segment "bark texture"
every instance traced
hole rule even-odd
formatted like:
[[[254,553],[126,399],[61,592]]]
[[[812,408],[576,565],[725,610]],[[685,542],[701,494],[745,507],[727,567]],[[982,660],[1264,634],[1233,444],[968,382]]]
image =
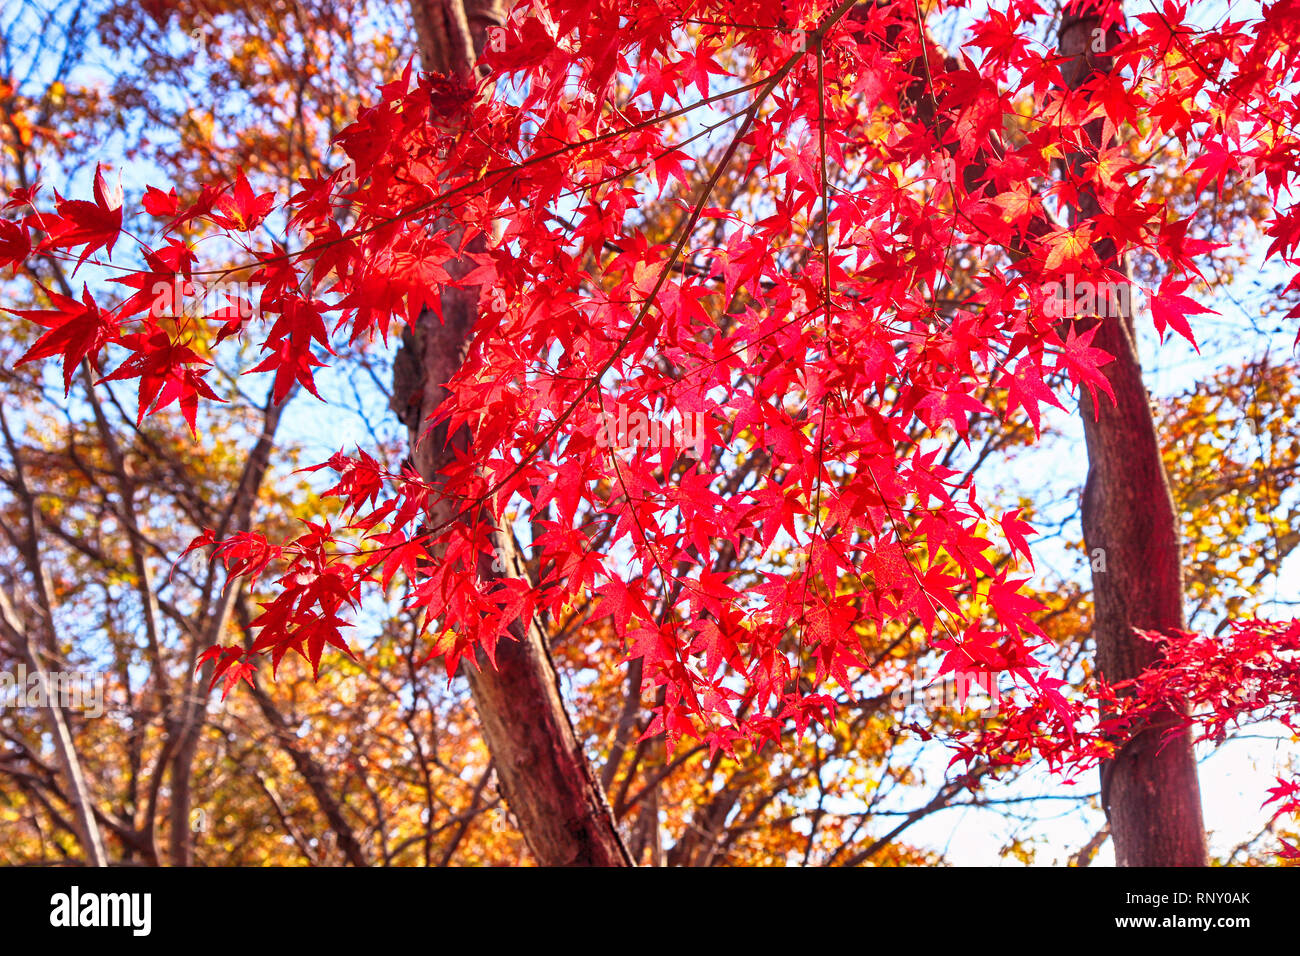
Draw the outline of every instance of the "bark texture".
[[[1102,369],[1115,393],[1115,405],[1101,397],[1096,406],[1082,388],[1080,406],[1090,460],[1082,505],[1082,525],[1088,552],[1104,559],[1094,562],[1095,637],[1099,672],[1112,684],[1135,677],[1160,658],[1155,646],[1132,633],[1134,628],[1162,631],[1185,627],[1179,523],[1163,464],[1148,396],[1144,385],[1131,312],[1127,309],[1078,323],[1080,333],[1091,324],[1100,325],[1092,344],[1116,357]],[[1102,770],[1101,794],[1119,866],[1205,866],[1207,862],[1197,771],[1190,739],[1186,733],[1164,742],[1163,731],[1181,716],[1172,707],[1157,714]],[[1084,0],[1065,9],[1059,36],[1063,80],[1071,89],[1079,88],[1094,72],[1109,72],[1113,61],[1101,53],[1119,42],[1115,26],[1103,31],[1101,12],[1120,7],[1105,0]],[[1118,258],[1110,239],[1093,246],[1103,266],[1128,277],[1128,264]],[[1097,196],[1082,190],[1073,215],[1076,222],[1099,212]],[[1084,130],[1092,147],[1102,147],[1103,124],[1097,120]],[[1066,159],[1075,172],[1081,172],[1085,154]]]
[[[566,711],[544,633],[536,620],[519,621],[509,628],[515,640],[502,640],[497,648],[495,669],[479,654],[478,668],[466,668],[484,738],[492,755],[502,793],[534,858],[543,865],[631,865],[600,783],[596,780]],[[447,394],[443,386],[463,361],[478,311],[478,290],[445,288],[441,293],[442,322],[430,311],[422,315],[414,330],[406,333],[394,367],[394,407],[410,432],[412,462],[419,474],[436,487],[443,469],[468,442],[464,429],[449,437],[442,428],[428,430],[427,420]],[[487,31],[504,17],[508,5],[500,0],[416,0],[413,4],[423,62],[429,70],[469,78],[476,72],[475,56],[486,44]],[[525,573],[507,530],[496,535],[497,552],[506,571],[493,571],[491,557],[482,557],[479,572],[484,581],[504,573],[521,578]],[[443,499],[430,507],[429,526],[438,527],[460,511],[461,502]],[[448,271],[458,277],[468,273],[471,263],[448,263]]]
[[[1088,551],[1105,556],[1093,573],[1098,670],[1113,683],[1133,678],[1160,658],[1155,646],[1132,634],[1133,627],[1161,631],[1185,627],[1178,518],[1162,463],[1156,429],[1142,375],[1131,311],[1078,321],[1077,333],[1100,323],[1093,345],[1116,357],[1102,369],[1115,393],[1114,406],[1104,397],[1097,409],[1085,391],[1080,402],[1090,466],[1082,506],[1083,528]],[[1187,735],[1163,743],[1162,734],[1180,715],[1172,708],[1153,716],[1152,722],[1102,768],[1102,799],[1119,866],[1204,866],[1207,862],[1196,765]],[[1077,0],[1063,11],[1059,37],[1062,76],[1068,88],[1079,89],[1092,74],[1110,72],[1113,60],[1103,54],[1118,42],[1117,26],[1101,27],[1104,10],[1122,16],[1120,0]],[[936,107],[925,57],[951,71],[960,65],[923,31],[923,54],[907,65],[912,79],[903,96],[918,121],[932,127],[941,143],[953,139],[952,122]],[[1000,161],[1002,144],[986,144],[961,174],[968,192],[981,188],[989,166]],[[1066,158],[1075,175],[1103,144],[1103,122],[1097,120],[1084,128],[1089,150]],[[1102,266],[1128,279],[1128,268],[1109,239],[1093,244]],[[1082,188],[1070,216],[1077,222],[1099,212],[1097,196]],[[1039,239],[1053,227],[1045,219],[1035,219],[1027,232]],[[1021,259],[1028,250],[1008,247],[1012,259]],[[898,32],[885,36],[892,45]]]

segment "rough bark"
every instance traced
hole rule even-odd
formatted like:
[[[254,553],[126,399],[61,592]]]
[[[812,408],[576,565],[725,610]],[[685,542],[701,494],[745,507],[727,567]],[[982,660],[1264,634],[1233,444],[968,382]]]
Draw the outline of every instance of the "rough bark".
[[[1085,392],[1080,404],[1090,465],[1081,512],[1088,552],[1105,556],[1093,573],[1095,613],[1094,630],[1099,671],[1113,683],[1133,678],[1160,658],[1155,646],[1132,634],[1134,627],[1161,632],[1184,626],[1179,523],[1164,468],[1139,360],[1131,313],[1103,316],[1092,344],[1116,357],[1102,369],[1115,393],[1114,407],[1104,398],[1098,410]],[[1162,745],[1163,730],[1180,715],[1172,708],[1153,716],[1151,723],[1102,768],[1102,800],[1120,866],[1204,866],[1206,853],[1195,762],[1189,739],[1184,735]],[[1075,90],[1094,72],[1109,72],[1113,61],[1091,49],[1098,38],[1102,52],[1117,43],[1117,28],[1099,36],[1102,10],[1121,7],[1118,0],[1082,0],[1064,10],[1059,35],[1063,80]],[[951,121],[935,108],[924,58],[907,64],[912,80],[903,97],[919,121],[934,128],[940,143],[952,139]],[[998,162],[998,150],[985,147],[961,173],[968,192],[980,188],[990,164]],[[1129,265],[1117,257],[1113,242],[1104,239],[1093,246],[1102,266],[1127,278]],[[1098,213],[1097,197],[1084,189],[1070,214],[1076,222]],[[926,35],[925,48],[950,71],[959,65]],[[1098,120],[1084,129],[1094,153],[1102,146],[1103,124]],[[1052,226],[1037,218],[1027,230],[1039,238]],[[1076,174],[1089,157],[1081,153],[1067,159]],[[1007,248],[1013,259],[1024,257],[1026,250]],[[1089,319],[1077,323],[1079,333],[1089,328]],[[885,39],[892,44],[899,33],[891,32]]]
[[[496,768],[500,789],[534,858],[543,865],[631,865],[631,860],[619,835],[603,791],[584,755],[565,708],[544,633],[535,621],[520,621],[509,628],[514,640],[503,640],[497,647],[495,669],[479,654],[478,668],[466,667],[480,725]],[[436,487],[454,449],[467,447],[465,430],[448,437],[443,429],[428,430],[428,418],[446,396],[443,386],[462,363],[478,311],[477,289],[445,289],[441,292],[442,322],[428,310],[405,336],[394,366],[394,408],[410,431],[411,460],[419,474]],[[471,77],[491,26],[502,21],[507,5],[500,0],[414,0],[413,6],[424,66],[433,71]],[[526,574],[506,531],[497,535],[497,552],[506,571],[494,571],[491,557],[481,559],[480,578]],[[430,527],[442,525],[461,509],[458,501],[440,499],[429,510]],[[470,263],[448,263],[452,275],[465,275]]]
[[[1094,635],[1099,673],[1112,684],[1135,677],[1159,659],[1157,647],[1132,633],[1134,628],[1162,631],[1185,627],[1178,518],[1168,484],[1141,369],[1131,314],[1109,314],[1089,321],[1100,326],[1092,343],[1116,358],[1102,369],[1116,395],[1113,407],[1104,397],[1095,405],[1084,392],[1080,404],[1090,463],[1082,504],[1083,531],[1088,552],[1102,560],[1094,561]],[[1163,729],[1181,717],[1173,707],[1156,714],[1102,769],[1101,795],[1113,838],[1118,866],[1205,866],[1207,861],[1196,765],[1188,734],[1164,742]],[[1079,88],[1094,72],[1110,71],[1112,60],[1092,51],[1107,0],[1085,0],[1065,10],[1059,36],[1063,79],[1071,89]],[[1093,246],[1103,266],[1128,277],[1128,264],[1117,257],[1113,243],[1106,239]],[[1097,197],[1083,190],[1073,214],[1076,222],[1098,213]],[[1092,147],[1101,147],[1102,123],[1097,120],[1085,129]],[[1076,154],[1066,159],[1077,173],[1087,157]],[[1103,51],[1117,43],[1117,30],[1111,26]]]

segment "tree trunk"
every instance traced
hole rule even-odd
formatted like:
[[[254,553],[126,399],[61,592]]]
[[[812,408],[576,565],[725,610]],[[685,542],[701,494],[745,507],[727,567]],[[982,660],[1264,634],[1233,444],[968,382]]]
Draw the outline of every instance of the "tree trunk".
[[[621,840],[601,786],[595,778],[566,712],[544,634],[535,621],[514,621],[509,630],[516,640],[504,640],[497,646],[495,669],[479,654],[477,668],[466,668],[482,731],[496,769],[501,791],[535,860],[544,865],[631,865],[631,860]],[[394,407],[410,431],[411,459],[421,476],[435,486],[455,447],[465,449],[468,436],[463,428],[448,441],[442,427],[427,434],[427,419],[447,394],[443,386],[461,364],[478,310],[478,290],[446,288],[441,292],[442,322],[429,310],[422,314],[413,332],[406,333],[394,367]],[[507,5],[502,0],[413,0],[414,14],[424,67],[442,73],[471,77],[491,25],[502,22]],[[508,529],[497,537],[497,552],[508,572],[517,577],[526,573],[513,550]],[[428,516],[432,527],[442,525],[458,511],[455,500],[434,501]],[[501,575],[483,555],[479,570],[482,580]],[[446,264],[448,271],[459,278],[473,266],[467,262]]]
[[[1106,315],[1078,323],[1080,332],[1090,324],[1100,325],[1092,344],[1116,357],[1102,369],[1115,393],[1115,405],[1102,398],[1095,404],[1082,387],[1080,405],[1089,457],[1089,470],[1082,501],[1082,521],[1086,547],[1093,558],[1094,624],[1098,669],[1107,682],[1115,683],[1133,678],[1160,659],[1156,646],[1133,634],[1133,627],[1163,632],[1185,627],[1178,518],[1167,481],[1139,359],[1131,309],[1098,308]],[[1114,841],[1116,861],[1119,866],[1205,866],[1207,861],[1197,770],[1188,733],[1163,743],[1163,731],[1181,717],[1172,707],[1159,713],[1101,768],[1101,797]],[[1101,34],[1101,14],[1109,7],[1107,0],[1083,0],[1064,10],[1059,37],[1063,79],[1074,90],[1096,72],[1109,73],[1113,60],[1095,51],[1109,49],[1117,43],[1117,26]],[[1128,278],[1128,264],[1117,257],[1113,242],[1106,238],[1093,246],[1102,265]],[[1087,219],[1099,211],[1096,195],[1081,189],[1073,220]],[[1096,120],[1084,129],[1093,148],[1102,148],[1102,121]],[[1068,156],[1071,169],[1080,174],[1087,155]]]

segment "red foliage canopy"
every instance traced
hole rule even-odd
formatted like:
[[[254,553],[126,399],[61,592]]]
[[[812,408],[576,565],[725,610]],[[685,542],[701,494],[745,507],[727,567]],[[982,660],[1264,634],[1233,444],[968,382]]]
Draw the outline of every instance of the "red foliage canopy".
[[[439,305],[443,287],[477,289],[481,307],[470,350],[437,414],[449,430],[467,428],[474,454],[457,459],[438,493],[465,504],[454,521],[422,525],[433,488],[409,471],[393,471],[363,452],[331,458],[345,525],[310,524],[297,539],[272,545],[254,532],[211,544],[232,575],[256,576],[274,564],[280,583],[257,619],[252,655],[300,653],[316,667],[327,644],[346,651],[343,630],[366,588],[404,571],[450,671],[476,647],[491,653],[513,619],[596,596],[649,682],[665,692],[650,733],[697,736],[724,750],[827,718],[831,697],[796,680],[802,662],[846,686],[877,663],[865,659],[858,630],[920,620],[951,669],[1008,674],[1029,692],[1028,703],[957,749],[958,759],[1019,760],[1034,752],[1067,769],[1098,759],[1154,699],[1203,703],[1210,735],[1255,706],[1232,696],[1248,671],[1272,707],[1295,697],[1297,625],[1240,624],[1227,642],[1170,634],[1168,663],[1122,700],[1104,688],[1092,705],[1067,698],[1033,654],[1043,639],[1013,566],[989,560],[1000,544],[1027,561],[1029,527],[1013,512],[992,521],[934,443],[913,442],[910,422],[964,436],[990,389],[1008,389],[1006,416],[1061,404],[1051,373],[1104,395],[1106,354],[1054,311],[1045,287],[1099,270],[1096,243],[1157,255],[1168,277],[1151,295],[1153,321],[1191,339],[1196,258],[1210,250],[1146,183],[1144,167],[1108,149],[1073,174],[1058,159],[1092,150],[1084,125],[1142,122],[1196,154],[1207,186],[1241,170],[1262,173],[1275,200],[1300,169],[1300,103],[1284,93],[1300,80],[1300,2],[1278,0],[1253,21],[1193,27],[1181,3],[1139,16],[1106,51],[1116,68],[1066,91],[1056,52],[1025,39],[1047,15],[1033,0],[1008,0],[974,22],[968,50],[946,59],[923,34],[915,3],[553,0],[519,4],[481,61],[490,82],[405,72],[337,138],[347,167],[304,179],[289,199],[256,194],[242,173],[187,203],[151,187],[142,210],[162,223],[118,302],[104,289],[24,315],[47,329],[24,360],[61,357],[66,382],[84,359],[106,379],[139,378],[141,416],[176,401],[193,428],[213,347],[237,330],[256,338],[276,401],[313,382],[339,338],[372,342]],[[122,197],[99,171],[92,201],[56,199],[52,214],[25,192],[9,197],[20,218],[0,222],[0,265],[48,254],[109,265],[122,248]],[[238,241],[257,270],[259,321],[179,315],[161,290],[213,280],[187,227],[198,224]],[[539,580],[479,574],[511,501],[555,508],[531,543]],[[698,416],[704,437],[693,445],[607,442],[606,421],[618,411]],[[784,546],[802,560],[766,568],[761,585],[738,593],[714,567],[714,555],[729,546],[759,559]],[[763,201],[745,213],[714,206],[714,187],[734,160],[763,182]],[[940,302],[954,245],[1006,253],[985,258],[960,302]],[[637,213],[669,188],[684,197],[672,236],[652,242]],[[1273,254],[1294,262],[1300,218],[1293,206],[1269,223]],[[242,648],[213,648],[214,676],[231,685],[252,672]],[[1099,199],[1099,212],[1070,227],[1052,215],[1087,186]],[[730,461],[762,452],[763,481],[740,488],[728,483]],[[693,160],[676,136],[684,124],[691,136],[723,136],[719,158]],[[280,216],[302,243],[296,252],[259,241],[259,225]],[[827,168],[853,169],[850,185],[831,188]],[[1084,731],[1096,703],[1109,702],[1107,720]],[[1274,796],[1294,808],[1294,785]]]

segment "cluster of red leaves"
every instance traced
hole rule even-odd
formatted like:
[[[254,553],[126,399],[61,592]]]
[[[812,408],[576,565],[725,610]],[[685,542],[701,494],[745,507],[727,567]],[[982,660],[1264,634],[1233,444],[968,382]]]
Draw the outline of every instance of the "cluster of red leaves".
[[[1165,740],[1191,733],[1194,741],[1224,741],[1234,726],[1275,720],[1296,734],[1300,728],[1300,620],[1269,622],[1254,619],[1232,622],[1222,635],[1209,635],[1179,631],[1169,634],[1138,632],[1161,647],[1161,660],[1136,679],[1111,685],[1101,682],[1088,688],[1089,698],[1062,707],[1049,693],[1026,699],[1008,698],[999,709],[996,720],[954,742],[954,763],[964,761],[969,767],[982,760],[995,768],[1038,759],[1069,780],[1113,755],[1136,730],[1158,722]],[[1300,782],[1278,779],[1264,805],[1278,803],[1274,817],[1289,814],[1300,817]],[[1300,859],[1300,851],[1284,842],[1283,857]]]
[[[1041,403],[1062,405],[1044,379],[1061,372],[1077,387],[1110,392],[1092,330],[1062,329],[1042,290],[1070,275],[1098,277],[1097,241],[1156,256],[1171,277],[1149,293],[1157,323],[1191,337],[1186,281],[1199,275],[1194,258],[1212,248],[1145,188],[1144,167],[1103,151],[1077,175],[1055,168],[1054,157],[1093,152],[1085,125],[1145,121],[1153,138],[1198,148],[1208,184],[1251,163],[1275,197],[1300,166],[1300,104],[1278,93],[1296,82],[1300,42],[1296,0],[1268,4],[1259,20],[1194,30],[1177,3],[1140,17],[1111,52],[1117,69],[1066,92],[1057,55],[1023,37],[1049,16],[1032,0],[990,10],[974,25],[970,54],[925,69],[926,112],[902,99],[925,47],[913,2],[852,2],[536,0],[519,4],[483,59],[494,81],[475,91],[448,77],[403,74],[337,138],[348,166],[307,178],[287,201],[255,193],[244,178],[206,186],[192,203],[151,187],[142,208],[163,223],[117,304],[86,289],[80,301],[51,293],[52,310],[22,314],[47,329],[23,360],[61,357],[66,385],[83,360],[107,379],[139,378],[141,416],[176,401],[193,428],[213,348],[233,331],[226,317],[173,314],[155,291],[201,280],[191,227],[222,232],[243,247],[262,291],[253,338],[276,400],[313,383],[338,334],[364,343],[439,307],[443,288],[477,289],[482,307],[467,360],[448,386],[437,424],[468,430],[474,454],[450,466],[436,494],[465,504],[456,521],[425,522],[434,490],[411,471],[391,471],[363,453],[332,458],[346,525],[311,524],[297,540],[274,546],[255,532],[212,544],[231,575],[279,574],[273,598],[263,605],[251,654],[301,653],[316,667],[326,646],[348,649],[341,632],[367,586],[408,575],[410,608],[424,612],[449,667],[479,647],[490,655],[513,621],[543,608],[554,617],[594,595],[663,699],[650,733],[699,736],[724,749],[826,718],[831,696],[802,690],[800,672],[847,687],[869,667],[862,633],[919,621],[958,668],[1011,673],[1033,690],[1031,706],[988,735],[1005,755],[1032,748],[1061,764],[1081,714],[1031,655],[1041,636],[1011,565],[994,566],[990,521],[935,442],[915,442],[912,422],[965,437],[988,389],[1006,389],[1009,415],[1023,409],[1038,427]],[[14,192],[5,208],[25,213],[0,223],[0,267],[42,256],[110,256],[122,232],[122,198],[97,171],[93,202],[56,199],[54,212],[40,212],[36,194]],[[747,213],[710,204],[710,161],[693,161],[669,132],[679,117],[738,131],[724,158],[742,157],[764,184],[764,200]],[[605,411],[617,406],[703,415],[708,436],[700,459],[674,448],[609,449],[601,439]],[[540,516],[529,547],[541,574],[534,582],[483,573],[496,527],[519,501]],[[672,240],[650,242],[637,219],[654,181],[693,197]],[[963,244],[984,261],[970,296],[940,315],[930,291],[944,288],[950,250]],[[742,553],[763,583],[739,590],[713,568],[722,548]],[[1295,207],[1270,222],[1271,252],[1291,262],[1300,234]],[[1049,213],[1087,190],[1098,198],[1097,214],[1065,228]],[[242,649],[208,652],[227,688],[251,672]],[[728,456],[762,452],[762,481],[729,483]],[[255,231],[270,216],[290,228],[302,248],[263,247]],[[1027,526],[1013,514],[999,522],[1007,548],[1028,559]],[[741,53],[748,77],[732,77],[717,58],[723,48]],[[846,187],[827,189],[826,166],[859,171]],[[1022,140],[1007,142],[1003,125],[1034,117]],[[802,554],[789,568],[765,559],[778,547]],[[635,98],[615,101],[618,80],[637,84]],[[939,177],[946,162],[978,179]]]
[[[1198,733],[1198,739],[1224,740],[1233,725],[1269,720],[1279,722],[1297,735],[1300,731],[1300,620],[1283,622],[1233,621],[1221,636],[1178,633],[1171,635],[1146,634],[1163,649],[1160,665],[1145,672],[1136,685],[1133,700],[1124,702],[1131,713],[1154,708],[1163,702],[1179,702],[1187,709],[1184,728],[1170,728],[1169,735],[1193,727]],[[1279,778],[1264,805],[1276,803],[1274,818],[1287,813],[1300,819],[1300,780],[1286,781]],[[1282,858],[1300,859],[1300,848],[1283,841]]]

